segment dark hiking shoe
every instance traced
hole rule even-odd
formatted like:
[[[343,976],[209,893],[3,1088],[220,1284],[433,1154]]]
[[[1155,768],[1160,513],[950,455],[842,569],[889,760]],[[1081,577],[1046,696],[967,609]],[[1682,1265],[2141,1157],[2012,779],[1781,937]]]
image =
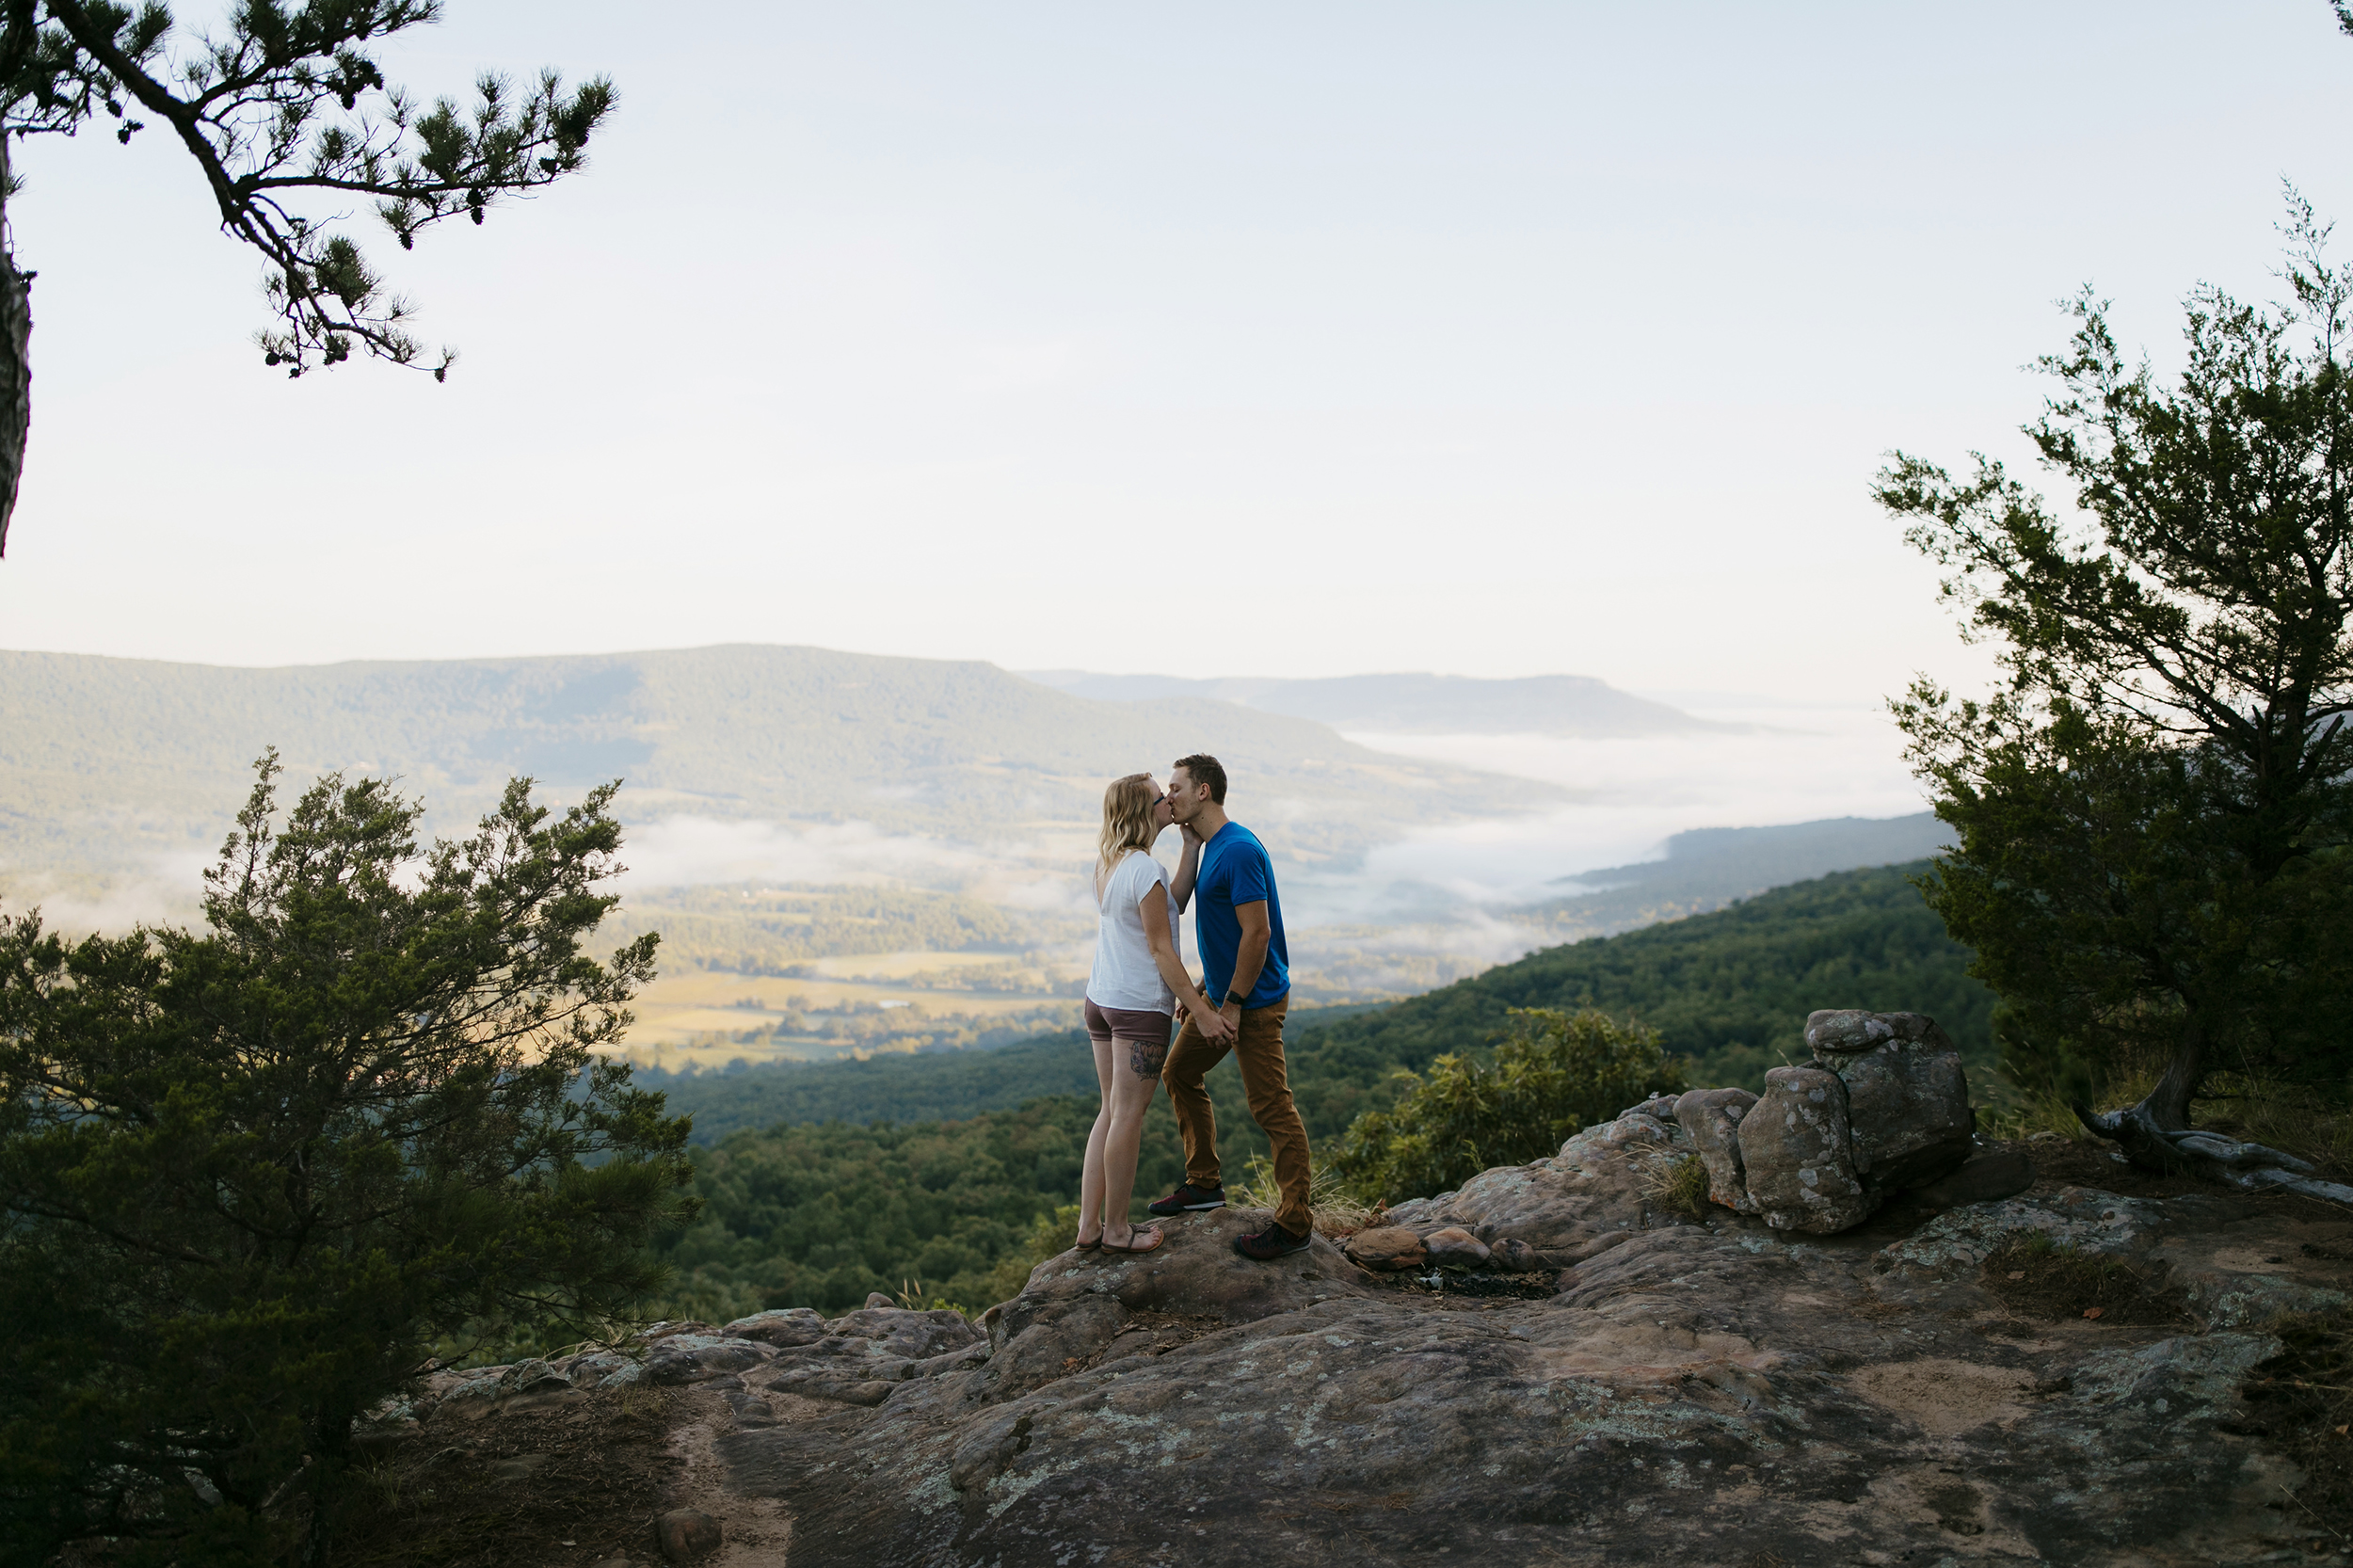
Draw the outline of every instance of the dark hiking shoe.
[[[1190,1211],[1209,1210],[1225,1207],[1225,1200],[1222,1187],[1202,1189],[1186,1182],[1179,1184],[1172,1193],[1147,1205],[1148,1211],[1156,1216],[1172,1217]]]
[[[1284,1256],[1307,1249],[1311,1245],[1312,1234],[1295,1236],[1278,1224],[1270,1223],[1264,1230],[1237,1237],[1233,1244],[1236,1251],[1244,1256],[1258,1261],[1270,1261]]]

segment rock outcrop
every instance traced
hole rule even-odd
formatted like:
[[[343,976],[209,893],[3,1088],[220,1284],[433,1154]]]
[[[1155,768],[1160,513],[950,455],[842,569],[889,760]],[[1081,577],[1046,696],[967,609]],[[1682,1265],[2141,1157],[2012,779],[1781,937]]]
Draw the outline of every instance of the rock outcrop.
[[[697,1489],[664,1501],[709,1516],[725,1562],[772,1561],[746,1542],[789,1540],[792,1568],[1134,1561],[1203,1567],[1438,1560],[1561,1564],[2063,1563],[2109,1568],[2271,1560],[2353,1562],[2329,1531],[2280,1506],[2302,1480],[2251,1428],[2240,1386],[2281,1345],[2268,1327],[2278,1312],[2334,1309],[2353,1296],[2353,1215],[2236,1194],[2140,1196],[2037,1180],[2024,1148],[1976,1149],[1957,1064],[1932,1023],[1911,1015],[1817,1014],[1812,1064],[1775,1070],[1761,1098],[1721,1089],[1647,1102],[1526,1165],[1486,1170],[1453,1192],[1395,1207],[1386,1225],[1260,1266],[1229,1245],[1260,1216],[1225,1209],[1177,1218],[1151,1255],[1063,1254],[1037,1266],[1021,1293],[969,1323],[952,1311],[767,1312],[723,1326],[664,1323],[625,1349],[447,1375],[378,1424],[435,1448],[443,1431],[561,1400],[619,1399],[634,1379],[677,1403],[673,1442]],[[2009,1295],[2023,1238],[2033,1255],[2115,1261],[2153,1291],[2131,1312],[2031,1312]],[[1718,1199],[1701,1221],[1669,1204],[1662,1171],[1697,1157]]]
[[[1639,1112],[1579,1134],[1551,1160],[1490,1172],[1404,1217],[1479,1237],[1492,1226],[1578,1257],[1543,1298],[1467,1298],[1417,1289],[1401,1273],[1364,1272],[1326,1242],[1270,1268],[1238,1265],[1228,1241],[1255,1218],[1227,1211],[1178,1219],[1160,1253],[1124,1260],[1070,1253],[1038,1267],[1021,1296],[988,1314],[991,1358],[960,1372],[899,1382],[871,1409],[834,1406],[716,1439],[731,1490],[792,1509],[794,1566],[1128,1560],[1207,1565],[1384,1560],[1603,1563],[2041,1561],[2110,1565],[2249,1560],[2265,1540],[2328,1541],[2267,1507],[2296,1477],[2241,1432],[2240,1382],[2279,1345],[2263,1328],[2265,1309],[2324,1301],[2330,1287],[2249,1271],[2249,1257],[2297,1256],[2297,1238],[2353,1238],[2353,1221],[2243,1212],[2238,1199],[2132,1200],[2077,1188],[2047,1189],[1931,1216],[1913,1207],[1836,1235],[1794,1234],[1725,1210],[1701,1224],[1655,1207],[1641,1170],[1678,1146],[1658,1116]],[[2196,1280],[2231,1316],[2112,1327],[2015,1318],[1978,1277],[1993,1249],[2023,1231]]]
[[[1772,1228],[1828,1235],[1854,1226],[1900,1192],[1931,1185],[1961,1168],[1972,1150],[1975,1121],[1958,1049],[1932,1018],[1920,1015],[1824,1009],[1810,1015],[1805,1032],[1813,1062],[1769,1070],[1761,1100],[1737,1090],[1693,1091],[1676,1100],[1674,1114],[1709,1173],[1711,1200],[1743,1212],[1758,1212]]]

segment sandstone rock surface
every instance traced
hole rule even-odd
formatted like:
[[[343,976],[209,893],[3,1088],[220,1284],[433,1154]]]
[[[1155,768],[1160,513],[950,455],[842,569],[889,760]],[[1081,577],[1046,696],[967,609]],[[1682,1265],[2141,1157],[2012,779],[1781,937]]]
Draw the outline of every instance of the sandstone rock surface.
[[[1360,1231],[1348,1239],[1343,1251],[1350,1259],[1367,1269],[1403,1270],[1420,1267],[1428,1258],[1428,1250],[1421,1236],[1410,1228],[1395,1225],[1373,1227]]]
[[[2239,1387],[2278,1345],[2265,1326],[2279,1311],[2326,1308],[2353,1297],[2353,1214],[2231,1192],[2141,1196],[2053,1181],[1934,1212],[1926,1188],[1834,1236],[1788,1231],[1719,1208],[1705,1224],[1655,1207],[1643,1172],[1689,1149],[1689,1128],[1646,1112],[1581,1132],[1553,1158],[1480,1175],[1452,1194],[1399,1209],[1417,1240],[1455,1225],[1490,1247],[1494,1271],[1529,1246],[1501,1223],[1582,1251],[1547,1295],[1473,1297],[1357,1267],[1327,1241],[1266,1267],[1235,1256],[1229,1242],[1261,1217],[1219,1210],[1173,1222],[1161,1250],[1137,1258],[1062,1254],[979,1325],[881,1306],[824,1320],[819,1339],[782,1347],[699,1324],[670,1324],[622,1355],[699,1357],[726,1341],[768,1353],[758,1367],[654,1388],[680,1467],[659,1508],[631,1517],[642,1560],[651,1516],[693,1509],[722,1528],[712,1564],[1181,1564],[1188,1568],[1454,1562],[1572,1565],[2058,1564],[2128,1568],[2348,1560],[2337,1540],[2281,1503],[2305,1482],[2267,1443]],[[421,1453],[474,1448],[507,1422],[535,1435],[498,1447],[501,1497],[556,1483],[558,1459],[531,1467],[587,1406],[532,1407],[539,1398],[621,1403],[520,1366],[444,1377],[531,1390],[384,1412]],[[1985,1259],[2025,1232],[2162,1277],[2184,1311],[2121,1324],[2026,1315],[2004,1304]],[[1947,1178],[1948,1192],[2000,1190],[2032,1168],[2002,1146]],[[789,1374],[822,1368],[860,1398],[813,1396]]]
[[[1759,1096],[1737,1087],[1689,1090],[1675,1100],[1672,1112],[1674,1122],[1683,1129],[1708,1174],[1710,1201],[1742,1213],[1757,1213],[1761,1206],[1748,1192],[1738,1140],[1738,1127]]]
[[[991,1315],[992,1358],[967,1370],[897,1384],[878,1405],[722,1435],[715,1443],[735,1496],[783,1499],[794,1512],[794,1566],[1127,1560],[1200,1565],[1452,1560],[1506,1563],[2071,1563],[2105,1567],[2254,1560],[2282,1530],[2278,1487],[2295,1477],[2242,1431],[2237,1385],[2278,1344],[2258,1326],[2026,1324],[2006,1314],[1977,1277],[1985,1254],[2021,1229],[2221,1281],[2257,1301],[2316,1301],[2329,1286],[2244,1256],[2300,1256],[2281,1227],[2353,1240],[2353,1219],[2285,1220],[2233,1198],[2144,1200],[2067,1187],[1825,1237],[1787,1231],[1727,1212],[1700,1226],[1652,1209],[1638,1171],[1673,1145],[1648,1114],[1581,1133],[1559,1157],[1475,1177],[1442,1206],[1467,1223],[1501,1215],[1550,1238],[1615,1238],[1563,1272],[1552,1299],[1448,1301],[1318,1249],[1252,1280],[1232,1271],[1229,1236],[1249,1222],[1225,1212],[1178,1220],[1160,1254],[1112,1263],[1071,1253],[1039,1267],[1023,1295]]]
[[[1853,1226],[1868,1216],[1878,1205],[1860,1181],[1851,1151],[1846,1089],[1837,1075],[1821,1066],[1783,1066],[1767,1072],[1767,1090],[1739,1124],[1738,1141],[1747,1191],[1769,1225],[1777,1229],[1829,1235]]]
[[[1492,1249],[1476,1236],[1457,1224],[1438,1228],[1422,1239],[1429,1261],[1434,1265],[1453,1265],[1474,1267],[1489,1262]]]
[[[1869,1024],[1888,1030],[1890,1037],[1866,1050],[1833,1054],[1824,1060],[1846,1086],[1854,1168],[1868,1189],[1888,1193],[1932,1182],[1958,1169],[1968,1158],[1974,1139],[1975,1119],[1958,1050],[1934,1021],[1917,1014],[1861,1015]]]

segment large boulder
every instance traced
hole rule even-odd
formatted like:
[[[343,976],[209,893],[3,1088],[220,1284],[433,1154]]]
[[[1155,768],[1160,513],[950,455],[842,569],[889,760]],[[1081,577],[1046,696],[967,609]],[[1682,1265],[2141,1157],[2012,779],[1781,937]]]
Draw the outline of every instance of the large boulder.
[[[1739,1126],[1759,1096],[1737,1087],[1689,1090],[1675,1100],[1672,1115],[1688,1137],[1708,1174],[1710,1201],[1743,1213],[1757,1213],[1761,1207],[1748,1192],[1738,1139]]]
[[[1572,1264],[1613,1246],[1646,1224],[1681,1223],[1664,1206],[1645,1177],[1651,1163],[1681,1151],[1673,1128],[1657,1117],[1639,1110],[1578,1132],[1564,1143],[1558,1154],[1525,1165],[1492,1168],[1466,1181],[1460,1190],[1395,1205],[1388,1213],[1390,1224],[1415,1230],[1426,1238],[1449,1226],[1459,1226],[1491,1247],[1515,1240],[1555,1266]]]
[[[1769,1225],[1780,1229],[1827,1235],[1849,1228],[1867,1217],[1878,1207],[1877,1195],[1867,1192],[1857,1175],[1851,1150],[1847,1092],[1838,1076],[1823,1066],[1783,1066],[1767,1072],[1767,1091],[1739,1123],[1738,1143],[1747,1189]]]
[[[1933,1182],[1957,1170],[1968,1159],[1974,1144],[1975,1120],[1957,1048],[1932,1018],[1917,1014],[1875,1014],[1843,1010],[1817,1012],[1809,1016],[1806,1036],[1820,1065],[1835,1073],[1846,1087],[1854,1169],[1867,1189],[1890,1193]]]

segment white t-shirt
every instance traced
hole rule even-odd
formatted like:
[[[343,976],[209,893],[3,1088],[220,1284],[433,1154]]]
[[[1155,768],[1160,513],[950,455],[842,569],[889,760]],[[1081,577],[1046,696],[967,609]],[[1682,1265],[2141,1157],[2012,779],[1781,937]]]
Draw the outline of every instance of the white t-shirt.
[[[1099,906],[1098,938],[1086,997],[1101,1008],[1175,1014],[1175,997],[1160,975],[1147,941],[1139,904],[1156,888],[1167,901],[1172,943],[1180,943],[1173,899],[1166,892],[1168,878],[1165,870],[1149,853],[1136,848],[1114,867],[1105,885]],[[1180,944],[1176,948],[1181,963]]]

